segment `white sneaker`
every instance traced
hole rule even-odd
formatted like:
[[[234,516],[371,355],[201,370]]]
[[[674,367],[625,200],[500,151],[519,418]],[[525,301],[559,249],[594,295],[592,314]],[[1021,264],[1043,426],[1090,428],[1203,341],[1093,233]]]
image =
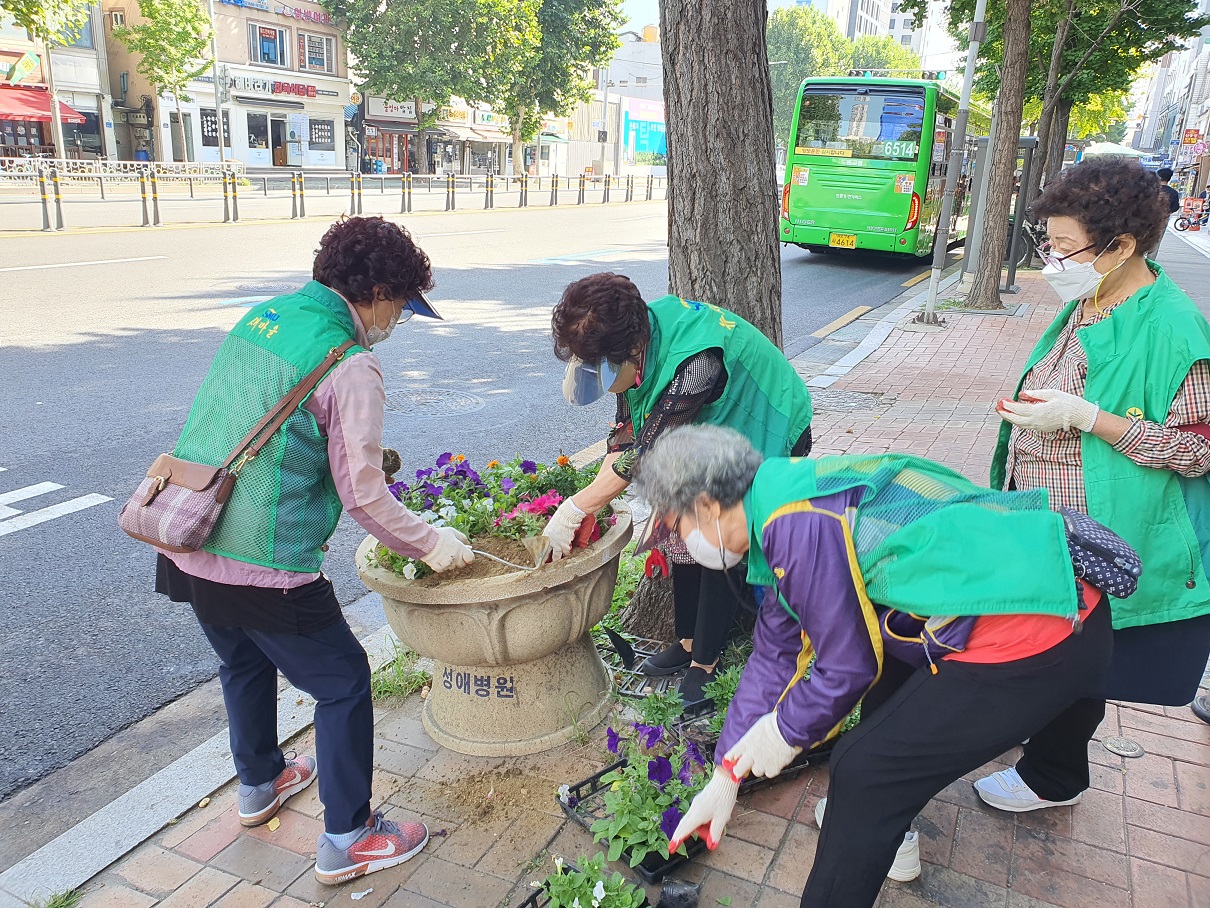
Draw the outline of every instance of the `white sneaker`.
[[[897,882],[908,882],[916,879],[920,876],[922,871],[920,858],[918,832],[910,831],[905,834],[904,841],[899,847],[892,865],[887,874],[887,878]],[[827,798],[825,797],[818,802],[815,809],[815,817],[817,824],[821,829],[825,813]]]
[[[1069,800],[1051,801],[1040,798],[1023,781],[1015,768],[1009,768],[992,774],[973,783],[975,789],[981,799],[989,805],[1008,812],[1026,812],[1044,808],[1077,804],[1081,798],[1080,794]]]

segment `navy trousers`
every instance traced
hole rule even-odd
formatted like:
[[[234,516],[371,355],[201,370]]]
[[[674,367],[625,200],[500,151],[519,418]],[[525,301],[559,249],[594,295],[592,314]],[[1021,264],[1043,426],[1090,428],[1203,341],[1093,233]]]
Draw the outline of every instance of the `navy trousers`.
[[[275,779],[285,767],[284,757],[277,741],[277,670],[293,685],[316,699],[315,720],[319,795],[325,809],[325,830],[336,835],[350,832],[366,823],[370,814],[373,760],[373,711],[368,660],[363,648],[343,619],[321,630],[305,634],[273,632],[200,624],[221,661],[219,673],[229,720],[231,746],[240,782],[255,786]]]

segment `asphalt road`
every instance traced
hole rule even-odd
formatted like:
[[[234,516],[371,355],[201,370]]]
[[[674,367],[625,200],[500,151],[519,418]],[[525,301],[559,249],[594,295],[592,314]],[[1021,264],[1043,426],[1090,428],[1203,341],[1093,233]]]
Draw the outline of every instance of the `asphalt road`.
[[[326,223],[318,220],[12,237],[0,240],[0,469],[0,593],[5,621],[0,638],[0,800],[214,676],[217,662],[187,609],[153,594],[153,553],[116,530],[117,511],[157,452],[171,449],[215,349],[253,297],[285,292],[309,278],[309,260]],[[433,261],[438,285],[433,296],[448,320],[439,324],[416,318],[379,348],[391,403],[386,422],[386,443],[402,451],[406,470],[429,464],[442,451],[464,452],[475,462],[522,453],[544,460],[600,440],[613,413],[608,402],[573,410],[560,397],[561,367],[549,349],[549,312],[566,282],[603,269],[626,273],[653,299],[666,289],[666,208],[655,202],[580,208],[417,215],[409,223]],[[783,253],[786,347],[806,344],[812,332],[858,305],[879,306],[924,266],[839,256],[815,256],[792,247]],[[345,604],[363,594],[351,560],[363,532],[346,518],[333,539],[326,569]]]

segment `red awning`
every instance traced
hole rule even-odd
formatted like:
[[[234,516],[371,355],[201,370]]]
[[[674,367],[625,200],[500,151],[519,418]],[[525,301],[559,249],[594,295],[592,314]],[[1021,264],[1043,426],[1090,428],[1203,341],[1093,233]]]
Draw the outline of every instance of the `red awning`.
[[[51,119],[50,96],[48,91],[26,88],[0,88],[0,120],[36,121],[48,123]],[[58,106],[62,123],[82,124],[86,122],[85,117],[60,101]]]

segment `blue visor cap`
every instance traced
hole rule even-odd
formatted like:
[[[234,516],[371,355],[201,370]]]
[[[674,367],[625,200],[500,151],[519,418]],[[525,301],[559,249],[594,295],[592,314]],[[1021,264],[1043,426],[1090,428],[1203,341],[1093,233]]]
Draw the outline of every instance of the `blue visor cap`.
[[[410,310],[416,315],[440,320],[444,320],[423,292],[417,291],[416,296],[406,304],[405,308]]]
[[[566,369],[563,384],[563,394],[568,403],[576,405],[587,405],[600,399],[614,383],[622,364],[603,359],[598,362],[587,362],[574,357],[569,362]]]

